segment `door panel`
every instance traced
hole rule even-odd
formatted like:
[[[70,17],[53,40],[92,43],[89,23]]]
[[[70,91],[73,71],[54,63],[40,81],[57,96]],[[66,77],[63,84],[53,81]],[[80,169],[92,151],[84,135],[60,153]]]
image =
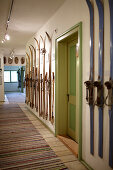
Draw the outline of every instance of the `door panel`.
[[[77,41],[73,41],[69,43],[68,44],[68,92],[69,96],[68,105],[68,135],[77,142],[78,142],[78,140],[76,134],[76,122],[77,124],[76,119],[76,45]]]

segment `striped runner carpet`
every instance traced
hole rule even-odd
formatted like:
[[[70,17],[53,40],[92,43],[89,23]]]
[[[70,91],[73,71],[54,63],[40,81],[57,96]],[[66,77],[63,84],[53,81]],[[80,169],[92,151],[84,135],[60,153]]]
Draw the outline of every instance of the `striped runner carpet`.
[[[65,167],[65,166],[47,143],[28,118],[18,105],[19,104],[2,104],[4,105],[0,105],[0,170],[5,170],[3,169],[12,170],[30,169],[47,170],[64,170],[69,169]]]

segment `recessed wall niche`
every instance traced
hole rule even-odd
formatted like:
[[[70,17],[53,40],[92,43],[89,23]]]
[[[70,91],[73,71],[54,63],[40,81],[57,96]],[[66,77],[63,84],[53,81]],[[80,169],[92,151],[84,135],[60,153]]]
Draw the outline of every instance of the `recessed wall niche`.
[[[3,60],[5,65],[7,63],[7,59],[4,55],[4,57]]]
[[[11,64],[13,63],[13,58],[8,57],[8,63]]]
[[[19,61],[18,57],[16,57],[14,58],[15,64],[18,64]]]

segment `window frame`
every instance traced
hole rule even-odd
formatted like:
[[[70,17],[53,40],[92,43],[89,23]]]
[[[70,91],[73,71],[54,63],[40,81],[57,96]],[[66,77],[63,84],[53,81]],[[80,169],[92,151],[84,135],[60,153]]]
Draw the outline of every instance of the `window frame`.
[[[17,81],[12,81],[11,77],[12,78],[11,72],[16,72],[14,71],[18,72],[15,70],[11,70],[10,73],[10,82],[13,83],[17,83],[18,81],[18,73],[17,76]]]
[[[12,80],[11,82],[11,72],[15,71],[17,72],[17,70],[3,70],[5,71],[3,72],[8,71],[10,72],[10,82],[5,82],[4,80],[4,83],[18,83],[18,73],[17,76],[17,81],[13,82]]]

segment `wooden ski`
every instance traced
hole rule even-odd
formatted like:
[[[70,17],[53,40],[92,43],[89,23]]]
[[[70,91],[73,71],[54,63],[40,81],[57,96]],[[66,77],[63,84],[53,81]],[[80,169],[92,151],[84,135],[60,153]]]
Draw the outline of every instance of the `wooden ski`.
[[[54,72],[52,72],[52,118],[51,122],[53,125],[54,121]]]
[[[33,100],[33,106],[34,104],[34,95],[35,97],[35,109],[37,107],[36,102],[37,104],[36,97],[36,88],[37,88],[36,84],[37,78],[37,74],[36,61],[36,50],[34,46],[32,45],[30,46],[33,48],[34,52],[34,73],[33,78],[34,76],[33,81],[33,97],[32,102]],[[35,93],[34,94],[34,92],[35,92]]]
[[[112,83],[111,84],[112,89],[111,92],[111,102],[110,100],[111,105],[109,109],[109,163],[110,167],[112,167],[113,169],[113,0],[109,0],[110,17],[110,78]]]
[[[43,49],[42,47],[41,52],[43,56],[43,109],[41,115],[43,115],[43,118],[45,118],[45,55],[46,51],[45,46],[45,39],[42,38],[42,36],[40,36],[42,40],[43,44]]]
[[[109,113],[109,165],[112,169],[113,167],[113,0],[109,0],[109,4],[110,16],[110,76],[109,81],[106,81],[105,84],[106,88],[107,86],[108,94],[106,98],[105,103],[108,107]],[[108,98],[108,103],[106,103],[106,101]]]
[[[94,79],[94,12],[93,7],[90,1],[91,0],[86,0],[87,5],[88,5],[90,17],[90,69],[89,80],[87,81],[85,81],[86,89],[86,99],[89,105],[90,111],[90,152],[93,156],[94,154],[94,85],[93,87]]]
[[[28,58],[28,96],[27,105],[30,101],[30,57],[26,51],[26,54]]]
[[[35,38],[34,38],[37,44],[38,48],[38,78],[37,82],[38,80],[37,91],[37,104],[36,111],[39,112],[39,116],[40,114],[40,102],[41,104],[40,97],[40,41],[39,41]]]
[[[48,117],[48,73],[46,71],[45,82],[46,86],[45,84],[46,88],[46,111],[45,115],[46,121]]]
[[[47,36],[50,43],[49,56],[49,77],[48,81],[49,87],[49,121],[51,121],[51,116],[52,118],[51,113],[51,59],[52,45],[52,39],[47,32],[45,32]]]
[[[94,86],[97,87],[97,100],[96,105],[98,106],[99,116],[99,141],[98,154],[102,159],[103,155],[103,113],[104,97],[104,91],[103,87],[104,77],[104,55],[103,51],[104,45],[104,12],[103,5],[101,1],[102,0],[96,0],[97,8],[98,8],[99,20],[99,53],[98,60],[99,64],[98,69],[98,81],[96,81],[94,82]]]
[[[37,74],[37,66],[35,69],[35,107],[37,112],[38,104],[37,91],[38,86],[37,88],[38,83]]]
[[[30,77],[30,107],[34,108],[33,107],[33,103],[31,102],[33,102],[32,98],[33,100],[33,80],[32,82],[33,78],[33,73],[34,75],[33,70],[33,55],[31,47],[29,46],[30,51],[31,55],[31,70],[30,74],[31,72]]]
[[[40,84],[41,88],[41,92],[40,103],[41,108],[40,109],[40,116],[42,116],[42,74],[40,74],[40,82],[41,86]]]
[[[28,78],[27,71],[28,67],[27,69],[28,63],[27,57],[26,59],[26,63],[25,76],[25,85],[26,89],[25,87],[26,91],[25,103],[27,103],[28,97],[28,92],[27,94],[28,88]]]

